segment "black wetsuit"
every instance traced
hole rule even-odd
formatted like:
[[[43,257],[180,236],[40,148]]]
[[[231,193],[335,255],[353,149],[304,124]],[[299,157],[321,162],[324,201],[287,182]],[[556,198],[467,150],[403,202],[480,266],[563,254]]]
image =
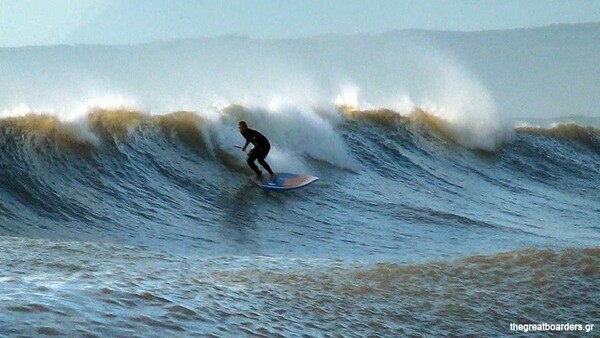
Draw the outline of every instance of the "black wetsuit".
[[[253,149],[249,151],[248,156],[247,162],[250,167],[258,176],[262,173],[258,168],[254,162],[257,158],[260,165],[268,171],[270,175],[274,175],[269,165],[265,160],[270,150],[270,144],[268,140],[264,135],[257,131],[252,129],[248,128],[242,135],[246,140],[254,145]]]

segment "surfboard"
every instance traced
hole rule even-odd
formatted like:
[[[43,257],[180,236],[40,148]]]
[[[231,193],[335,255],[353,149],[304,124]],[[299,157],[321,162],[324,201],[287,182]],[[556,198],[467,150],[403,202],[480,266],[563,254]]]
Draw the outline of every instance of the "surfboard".
[[[253,180],[261,187],[265,190],[283,191],[290,190],[298,189],[306,186],[318,180],[318,177],[309,175],[288,173],[275,173],[275,179],[271,180],[268,175],[263,174],[263,178],[258,178],[254,177]]]

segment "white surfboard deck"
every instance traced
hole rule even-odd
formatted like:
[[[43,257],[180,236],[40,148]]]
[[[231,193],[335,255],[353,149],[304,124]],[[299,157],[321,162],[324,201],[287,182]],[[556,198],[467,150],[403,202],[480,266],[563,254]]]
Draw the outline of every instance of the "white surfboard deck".
[[[253,180],[261,187],[266,190],[282,191],[298,189],[303,187],[318,180],[318,177],[309,175],[288,173],[276,173],[273,180],[270,179],[268,174],[263,174],[263,178],[258,178],[254,177]]]

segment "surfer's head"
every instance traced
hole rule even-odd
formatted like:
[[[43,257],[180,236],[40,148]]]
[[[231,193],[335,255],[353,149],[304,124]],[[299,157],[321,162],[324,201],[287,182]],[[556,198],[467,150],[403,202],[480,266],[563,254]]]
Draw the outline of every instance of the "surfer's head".
[[[247,123],[245,121],[241,121],[238,123],[238,127],[241,133],[245,132],[248,128]]]

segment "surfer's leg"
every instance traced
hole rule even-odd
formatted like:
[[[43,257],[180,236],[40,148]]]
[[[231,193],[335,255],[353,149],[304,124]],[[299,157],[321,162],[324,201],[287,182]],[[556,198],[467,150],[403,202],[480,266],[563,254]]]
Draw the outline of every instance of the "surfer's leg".
[[[259,159],[258,161],[261,165],[262,167],[268,171],[271,176],[275,175],[274,174],[268,163],[263,159]]]
[[[261,166],[268,171],[271,176],[275,175],[274,174],[271,168],[267,162],[266,163],[265,159],[268,154],[270,150],[270,146],[260,150],[260,156],[258,156],[258,161]]]
[[[258,156],[257,152],[253,149],[248,153],[247,163],[251,169],[255,172],[257,176],[260,176],[262,173],[258,168],[254,162],[257,158]]]

